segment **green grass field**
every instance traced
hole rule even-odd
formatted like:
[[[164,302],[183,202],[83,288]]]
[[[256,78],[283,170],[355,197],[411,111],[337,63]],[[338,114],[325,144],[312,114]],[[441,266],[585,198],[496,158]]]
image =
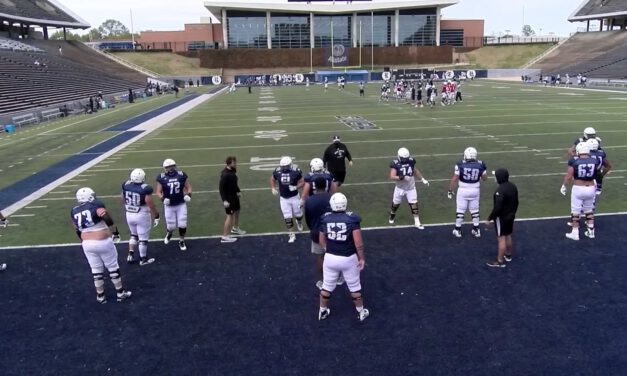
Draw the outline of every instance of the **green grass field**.
[[[241,227],[253,234],[285,231],[277,198],[271,195],[269,181],[272,169],[282,155],[290,155],[305,172],[311,159],[321,155],[334,134],[340,134],[356,161],[348,171],[342,191],[349,197],[349,208],[362,214],[364,227],[386,226],[393,185],[388,179],[389,163],[400,146],[407,147],[417,160],[417,167],[431,183],[429,187],[418,185],[422,222],[428,224],[453,222],[456,204],[445,197],[454,164],[467,146],[475,146],[490,170],[506,166],[519,188],[521,199],[519,218],[566,216],[569,212],[569,198],[560,195],[559,190],[565,170],[566,150],[586,126],[594,126],[616,170],[607,177],[598,212],[619,212],[627,209],[624,191],[627,173],[621,162],[627,158],[626,94],[524,86],[499,82],[475,81],[464,85],[464,103],[448,107],[420,108],[394,102],[378,102],[378,84],[367,85],[365,99],[357,96],[357,85],[348,85],[343,93],[332,87],[325,93],[321,87],[300,87],[254,88],[253,95],[241,88],[234,94],[222,94],[177,119],[14,214],[9,229],[0,231],[2,246],[33,245],[78,242],[70,226],[69,211],[74,204],[74,191],[82,186],[91,186],[109,207],[123,234],[128,236],[119,195],[120,186],[134,167],[144,168],[152,185],[164,158],[173,158],[190,177],[194,193],[189,209],[189,236],[211,236],[220,234],[224,216],[217,186],[225,156],[237,155],[242,201]],[[135,115],[172,101],[173,97],[163,97],[103,112],[100,117],[78,117],[20,131],[14,137],[0,139],[0,169],[4,170],[3,186],[9,185],[107,137],[100,130]],[[335,119],[340,115],[361,116],[377,125],[379,130],[353,131]],[[482,185],[482,218],[489,212],[495,183],[491,179]],[[407,205],[402,205],[396,225],[413,224]],[[165,234],[162,226],[152,232],[152,238],[160,238]],[[417,231],[416,236],[428,236],[428,231]]]

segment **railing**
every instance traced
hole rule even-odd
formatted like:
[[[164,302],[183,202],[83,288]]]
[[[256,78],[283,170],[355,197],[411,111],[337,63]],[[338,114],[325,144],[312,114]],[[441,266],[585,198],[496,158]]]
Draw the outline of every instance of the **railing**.
[[[558,43],[563,40],[568,38],[554,37],[543,37],[531,36],[527,37],[521,36],[505,36],[501,37],[486,36],[484,39],[484,45],[497,45],[520,44],[550,43]]]
[[[155,78],[160,76],[160,74],[125,60],[106,51],[100,50],[97,48],[91,48],[95,51],[120,64],[137,71],[147,76]]]

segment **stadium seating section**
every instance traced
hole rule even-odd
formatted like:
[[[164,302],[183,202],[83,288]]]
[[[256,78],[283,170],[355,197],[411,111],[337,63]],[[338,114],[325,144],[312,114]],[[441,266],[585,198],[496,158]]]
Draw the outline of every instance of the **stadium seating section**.
[[[627,79],[627,31],[609,31],[607,32],[599,32],[579,33],[573,36],[561,46],[531,67],[541,69],[543,74],[559,74],[563,75],[567,73],[574,76],[580,73],[592,78],[617,79]]]
[[[104,95],[125,92],[130,88],[135,89],[145,87],[146,77],[109,59],[79,42],[67,42],[36,40],[28,40],[28,44],[4,40],[0,45],[13,43],[14,49],[0,49],[0,114],[50,106],[78,100],[84,100],[101,90]],[[62,46],[63,56],[59,56],[58,47]]]
[[[626,5],[624,0],[590,0],[580,8],[574,16],[576,17],[583,16],[588,16],[602,14],[608,14],[625,11]]]
[[[47,1],[37,0],[13,0],[9,1],[0,1],[0,13],[29,18],[69,22],[77,22],[74,18],[55,5]]]

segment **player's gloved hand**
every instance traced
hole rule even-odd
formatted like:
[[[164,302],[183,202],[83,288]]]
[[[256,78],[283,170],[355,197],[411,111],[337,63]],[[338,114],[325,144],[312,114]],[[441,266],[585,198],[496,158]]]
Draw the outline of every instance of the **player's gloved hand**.
[[[353,161],[351,161],[353,160],[349,161],[349,166],[353,166]]]
[[[8,220],[9,219],[5,218],[1,220],[0,221],[0,226],[4,228],[7,228],[8,224]]]
[[[275,196],[277,196],[279,193],[277,189],[276,188],[272,188],[272,194]]]
[[[450,189],[447,193],[447,195],[448,199],[452,199],[454,195],[454,192],[451,190]]]
[[[169,206],[170,204],[170,200],[169,198],[165,198],[163,201],[164,205]]]
[[[190,194],[186,194],[185,196],[184,194],[184,201],[186,202],[190,202],[191,200],[191,196]]]
[[[119,232],[116,230],[117,231],[113,232],[112,239],[115,244],[118,244],[120,242],[121,238]]]
[[[223,204],[224,208],[228,208],[230,207],[230,203],[229,202],[225,200],[224,202],[223,200]]]
[[[422,181],[423,184],[429,186],[429,184],[428,180],[427,180],[423,177],[421,181]]]
[[[298,190],[298,187],[294,185],[289,185],[289,189],[290,191],[294,191]]]
[[[560,193],[565,196],[567,192],[567,189],[565,185],[562,185],[560,189]]]
[[[404,178],[402,178],[406,181],[410,181],[415,179],[414,178],[413,176],[404,176]]]

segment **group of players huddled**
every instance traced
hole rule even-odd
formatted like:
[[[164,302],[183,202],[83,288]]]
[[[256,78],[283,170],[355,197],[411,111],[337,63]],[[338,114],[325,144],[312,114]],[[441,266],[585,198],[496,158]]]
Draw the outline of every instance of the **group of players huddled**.
[[[393,82],[386,81],[382,85],[380,91],[380,96],[379,101],[389,101],[390,99],[407,104],[412,104],[416,107],[424,107],[426,103],[431,109],[437,105],[438,97],[438,89],[432,80],[425,81],[421,80],[417,81],[401,80]],[[459,80],[446,80],[442,82],[440,90],[439,103],[443,106],[453,105],[457,102],[463,102],[461,87],[463,83]]]

